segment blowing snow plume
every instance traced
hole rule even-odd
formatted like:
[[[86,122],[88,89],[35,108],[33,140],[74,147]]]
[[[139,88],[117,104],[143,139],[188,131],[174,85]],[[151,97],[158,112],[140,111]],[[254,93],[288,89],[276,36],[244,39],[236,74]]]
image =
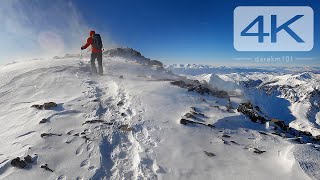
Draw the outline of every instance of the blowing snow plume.
[[[60,55],[72,52],[79,52],[79,47],[84,43],[90,29],[78,12],[77,7],[70,1],[57,0],[53,3],[49,1],[30,0],[30,1],[5,0],[1,2],[0,13],[0,20],[2,23],[0,37],[6,44],[0,46],[2,50],[2,57],[0,57],[0,63],[6,63],[15,60],[38,57],[51,57],[55,55]]]

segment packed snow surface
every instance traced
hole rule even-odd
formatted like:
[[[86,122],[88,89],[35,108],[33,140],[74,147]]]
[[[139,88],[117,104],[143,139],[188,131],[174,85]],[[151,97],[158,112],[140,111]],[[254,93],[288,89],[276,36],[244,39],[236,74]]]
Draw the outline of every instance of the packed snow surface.
[[[196,93],[171,85],[170,81],[181,78],[170,73],[161,68],[118,57],[104,56],[103,66],[105,71],[103,76],[90,75],[90,64],[87,57],[81,59],[75,56],[49,60],[36,60],[0,66],[0,124],[0,179],[16,180],[27,179],[31,180],[38,179],[86,179],[200,179],[286,179],[290,180],[319,179],[320,166],[319,157],[319,146],[312,144],[298,144],[285,138],[272,134],[265,125],[253,123],[244,115],[234,109],[227,109],[226,99]],[[240,89],[239,79],[229,76],[216,75],[211,83],[218,81],[220,86],[227,87],[226,91]],[[12,166],[11,161],[17,157],[22,158],[31,155],[33,162],[22,169]],[[194,121],[212,125],[211,127],[199,124],[179,124],[180,120],[190,111],[196,111]],[[36,104],[41,104],[54,101],[58,106],[48,110],[31,107]],[[248,99],[240,96],[231,98],[234,107]],[[307,76],[290,76],[298,82],[311,77]],[[304,110],[293,103],[290,108]],[[319,122],[319,113],[315,113],[315,121]],[[261,79],[268,78],[268,75],[262,75]],[[38,123],[43,119],[47,120],[43,123]]]

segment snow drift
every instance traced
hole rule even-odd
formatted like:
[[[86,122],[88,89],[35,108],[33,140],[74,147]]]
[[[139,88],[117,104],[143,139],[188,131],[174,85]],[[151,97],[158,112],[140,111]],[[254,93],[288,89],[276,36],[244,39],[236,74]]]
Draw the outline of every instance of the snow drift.
[[[236,110],[240,103],[246,102],[247,99],[239,96],[226,98],[220,94],[229,94],[225,91],[214,91],[209,84],[222,83],[216,87],[226,87],[232,82],[224,78],[244,77],[244,79],[257,79],[255,75],[212,75],[212,82],[206,83],[170,73],[164,69],[158,61],[153,61],[130,49],[115,49],[105,52],[103,64],[106,75],[96,77],[90,75],[90,65],[86,55],[80,60],[81,55],[69,55],[48,60],[37,60],[1,66],[0,71],[0,121],[1,125],[0,136],[0,179],[137,179],[291,179],[317,179],[319,163],[314,157],[319,155],[317,142],[307,145],[292,138],[284,138],[274,133],[274,129],[277,125],[270,124],[268,128],[263,124],[251,122],[247,116]],[[181,88],[170,82],[185,82],[188,87]],[[272,75],[261,74],[260,78],[263,82]],[[235,87],[242,87],[239,82],[243,79],[234,79]],[[256,88],[262,84],[256,82],[253,92],[264,91]],[[25,162],[27,166],[21,167],[21,161]],[[30,156],[28,162],[24,158]],[[216,94],[211,92],[222,92]]]

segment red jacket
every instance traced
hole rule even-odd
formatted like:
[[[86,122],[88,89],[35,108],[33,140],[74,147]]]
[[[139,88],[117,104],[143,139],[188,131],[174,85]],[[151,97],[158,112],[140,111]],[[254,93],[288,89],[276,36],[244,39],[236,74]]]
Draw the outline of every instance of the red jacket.
[[[101,51],[103,50],[94,48],[93,44],[93,40],[90,36],[87,40],[87,43],[82,47],[85,49],[89,46],[91,45],[92,47],[92,53],[96,53],[103,52]]]

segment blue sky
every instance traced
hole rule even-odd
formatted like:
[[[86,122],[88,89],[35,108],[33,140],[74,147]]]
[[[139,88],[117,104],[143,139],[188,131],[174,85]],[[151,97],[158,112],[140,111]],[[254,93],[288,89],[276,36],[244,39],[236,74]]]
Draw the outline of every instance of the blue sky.
[[[88,31],[92,29],[100,33],[107,48],[117,46],[131,47],[142,52],[145,56],[163,61],[168,64],[173,63],[201,63],[223,65],[279,65],[279,63],[274,64],[268,63],[258,63],[251,60],[237,60],[237,58],[250,57],[271,57],[292,56],[302,58],[313,58],[308,60],[295,60],[289,63],[284,63],[280,65],[287,65],[320,66],[319,27],[319,18],[320,2],[313,0],[232,0],[219,1],[207,0],[198,1],[194,0],[107,0],[96,1],[78,0],[71,1],[65,0],[49,1],[51,0],[33,1],[3,0],[0,9],[0,19],[3,23],[0,32],[0,37],[3,42],[0,46],[1,52],[0,63],[5,63],[23,57],[34,57],[58,55],[70,52],[77,53],[88,35]],[[310,52],[279,52],[275,53],[243,52],[237,52],[233,47],[233,11],[236,6],[252,6],[269,5],[276,6],[281,5],[310,6],[314,9],[315,17],[315,42],[314,49]]]

